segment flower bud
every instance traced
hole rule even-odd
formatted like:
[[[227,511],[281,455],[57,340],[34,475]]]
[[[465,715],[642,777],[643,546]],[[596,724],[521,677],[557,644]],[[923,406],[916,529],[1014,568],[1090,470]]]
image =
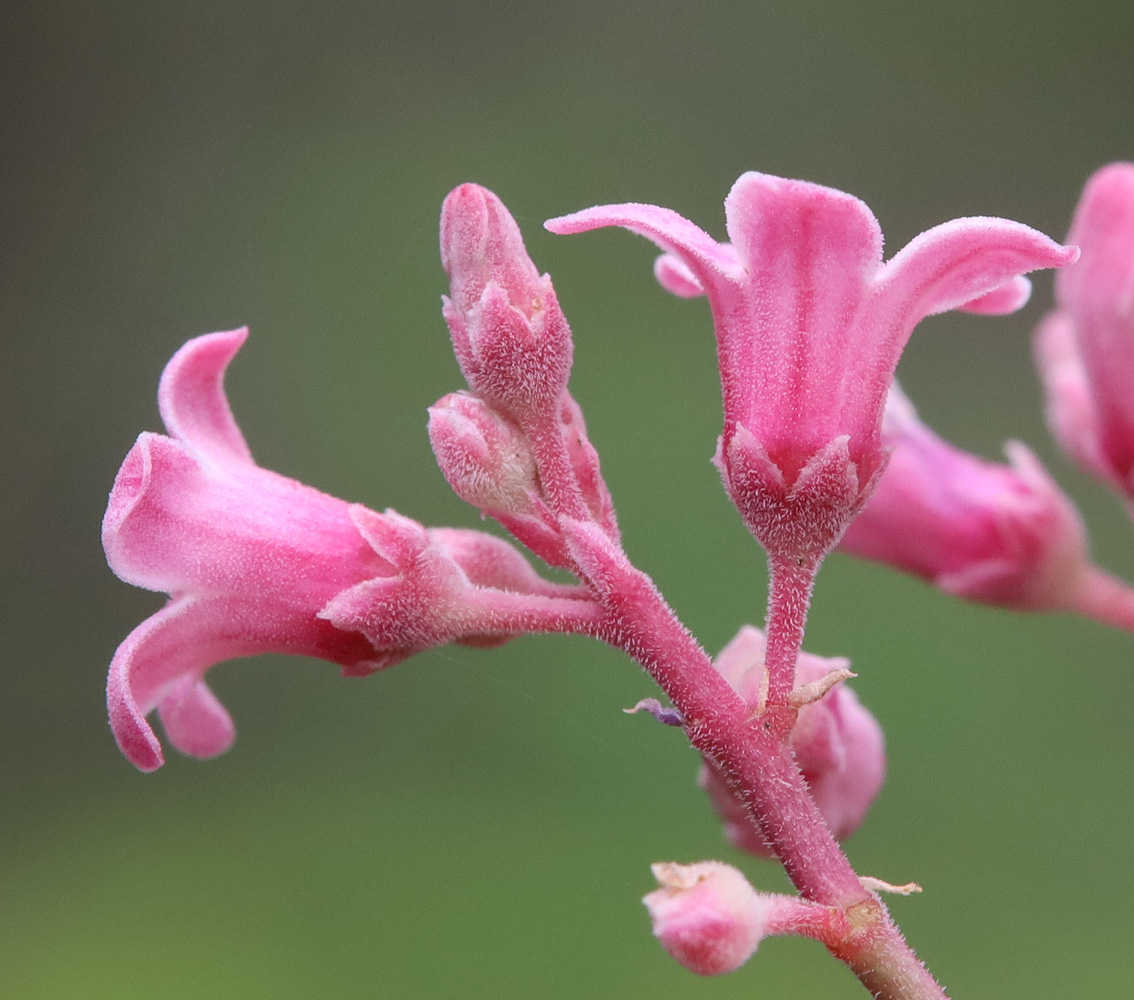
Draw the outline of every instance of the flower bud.
[[[444,397],[429,409],[429,436],[438,463],[451,486],[462,499],[485,512],[513,514],[531,510],[538,491],[535,462],[524,434],[513,422],[479,398],[467,393],[454,393]]]
[[[613,502],[601,471],[598,453],[588,438],[581,406],[566,392],[563,397],[560,419],[567,454],[576,482],[593,517],[606,531],[609,536],[616,540],[619,536]]]
[[[663,946],[679,963],[699,975],[707,976],[733,972],[749,959],[764,936],[775,897],[757,893],[738,870],[721,862],[708,861],[690,865],[663,863],[653,865],[652,870],[661,887],[645,896],[643,902],[650,914],[654,933]]]
[[[520,422],[553,415],[569,379],[573,349],[570,331],[547,275],[540,276],[525,250],[518,226],[495,194],[474,184],[465,184],[451,192],[443,205],[441,219],[441,258],[450,279],[450,297],[444,300],[443,313],[451,333],[456,357],[470,388]]]

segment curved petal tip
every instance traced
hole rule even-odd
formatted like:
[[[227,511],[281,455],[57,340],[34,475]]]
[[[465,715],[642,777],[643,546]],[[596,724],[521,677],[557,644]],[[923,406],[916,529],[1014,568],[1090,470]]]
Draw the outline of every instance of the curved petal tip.
[[[130,689],[129,666],[133,651],[133,634],[119,648],[111,664],[107,687],[107,703],[110,726],[118,747],[125,757],[141,771],[148,773],[160,768],[165,761],[159,740],[139,709]]]
[[[216,757],[230,748],[235,738],[235,727],[230,715],[204,682],[190,676],[183,679],[160,703],[158,709],[162,724],[171,743],[184,754],[200,758]]]
[[[188,445],[198,453],[218,461],[252,462],[251,454],[231,411],[224,388],[224,377],[227,367],[247,338],[249,330],[245,327],[196,337],[181,347],[166,366],[161,377],[158,394],[159,410],[170,435]]]

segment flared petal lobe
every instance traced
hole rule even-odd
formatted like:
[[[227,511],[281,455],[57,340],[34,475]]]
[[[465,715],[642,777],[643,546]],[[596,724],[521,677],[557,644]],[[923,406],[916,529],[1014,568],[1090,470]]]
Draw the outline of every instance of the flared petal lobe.
[[[205,335],[191,340],[178,351],[167,365],[160,380],[158,397],[159,411],[169,434],[189,447],[201,458],[217,462],[248,466],[253,464],[251,454],[231,411],[224,388],[224,376],[228,366],[247,338],[247,327],[235,330]]]
[[[188,692],[185,685],[196,686],[210,667],[222,661],[269,652],[289,653],[312,656],[353,667],[376,655],[373,647],[358,634],[343,632],[311,614],[250,597],[190,595],[177,598],[137,627],[117,650],[109,671],[107,694],[111,728],[124,755],[142,771],[152,771],[164,763],[160,744],[145,716],[160,705],[175,723],[166,732],[179,750],[197,756],[209,756],[226,750],[232,739],[231,721],[199,691]]]

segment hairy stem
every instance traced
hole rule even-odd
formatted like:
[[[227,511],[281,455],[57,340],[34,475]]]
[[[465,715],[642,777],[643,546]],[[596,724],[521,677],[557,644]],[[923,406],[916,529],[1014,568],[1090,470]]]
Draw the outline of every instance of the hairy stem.
[[[946,994],[919,962],[878,898],[865,889],[821,817],[787,743],[779,736],[766,714],[753,717],[747,705],[719,673],[652,584],[597,528],[588,525],[572,531],[572,547],[610,615],[597,632],[598,637],[626,652],[649,672],[684,716],[686,733],[695,748],[714,762],[762,832],[804,898],[846,912],[850,926],[846,937],[827,946],[844,961],[879,1000],[947,1000]]]
[[[801,559],[769,555],[769,591],[765,627],[767,642],[765,661],[768,679],[767,707],[773,710],[781,710],[787,707],[789,696],[795,685],[795,667],[802,645],[811,596],[822,557],[805,557]],[[793,716],[789,721],[788,734],[794,720]]]

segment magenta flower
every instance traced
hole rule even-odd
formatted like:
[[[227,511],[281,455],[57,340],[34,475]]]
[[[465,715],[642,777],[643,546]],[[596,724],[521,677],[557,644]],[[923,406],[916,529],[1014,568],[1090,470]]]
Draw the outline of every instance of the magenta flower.
[[[615,224],[645,236],[673,256],[658,265],[663,285],[683,295],[705,290],[713,314],[724,397],[724,427],[716,460],[727,490],[751,531],[773,555],[797,559],[820,557],[833,546],[868,494],[885,461],[879,433],[886,394],[900,355],[915,324],[925,316],[971,304],[974,311],[999,312],[1019,304],[1027,293],[1019,277],[1029,270],[1071,264],[1076,254],[1022,224],[991,218],[958,219],[924,232],[884,265],[879,224],[865,204],[850,195],[814,184],[747,172],[737,181],[724,204],[730,243],[722,244],[671,210],[631,203],[593,208],[547,222],[553,233],[575,233]]]
[[[859,827],[882,786],[885,774],[884,736],[878,723],[848,686],[839,682],[817,699],[801,706],[789,739],[797,762],[831,834],[841,839],[847,837]],[[752,709],[757,710],[767,693],[768,680],[765,668],[765,634],[758,628],[745,624],[714,660],[714,666]],[[766,857],[772,853],[747,813],[720,776],[707,762],[698,777],[725,824],[725,836],[736,848]],[[845,658],[827,658],[801,652],[796,667],[797,685],[814,685],[833,675],[850,676]]]
[[[1046,388],[1049,426],[1064,450],[1086,470],[1113,487],[1134,503],[1134,264],[1134,163],[1113,163],[1096,172],[1086,184],[1068,238],[1082,247],[1079,264],[1056,277],[1056,310],[1043,321],[1036,333],[1037,363]]]
[[[398,662],[416,651],[455,640],[484,644],[520,631],[511,592],[556,597],[570,589],[543,582],[507,543],[476,532],[440,528],[432,532],[390,510],[383,514],[335,498],[256,465],[233,418],[222,386],[225,369],[246,338],[245,329],[197,337],[180,349],[163,371],[158,402],[169,436],[143,432],[116,477],[103,524],[103,542],[110,568],[125,582],[171,595],[167,605],[136,628],[117,650],[110,668],[107,691],[111,727],[122,751],[140,770],[153,770],[164,762],[160,745],[145,716],[156,707],[171,742],[184,753],[204,757],[225,751],[235,735],[232,720],[202,680],[209,667],[223,660],[267,652],[301,653],[338,663],[347,675],[363,675]]]
[[[888,564],[928,580],[943,591],[969,599],[1020,609],[1072,608],[1091,566],[1083,525],[1078,512],[1031,451],[1018,441],[1004,445],[1010,465],[995,464],[963,451],[943,440],[920,421],[913,406],[896,384],[891,389],[883,425],[883,442],[890,451],[890,462],[871,498],[847,530],[839,548],[846,552]]]

